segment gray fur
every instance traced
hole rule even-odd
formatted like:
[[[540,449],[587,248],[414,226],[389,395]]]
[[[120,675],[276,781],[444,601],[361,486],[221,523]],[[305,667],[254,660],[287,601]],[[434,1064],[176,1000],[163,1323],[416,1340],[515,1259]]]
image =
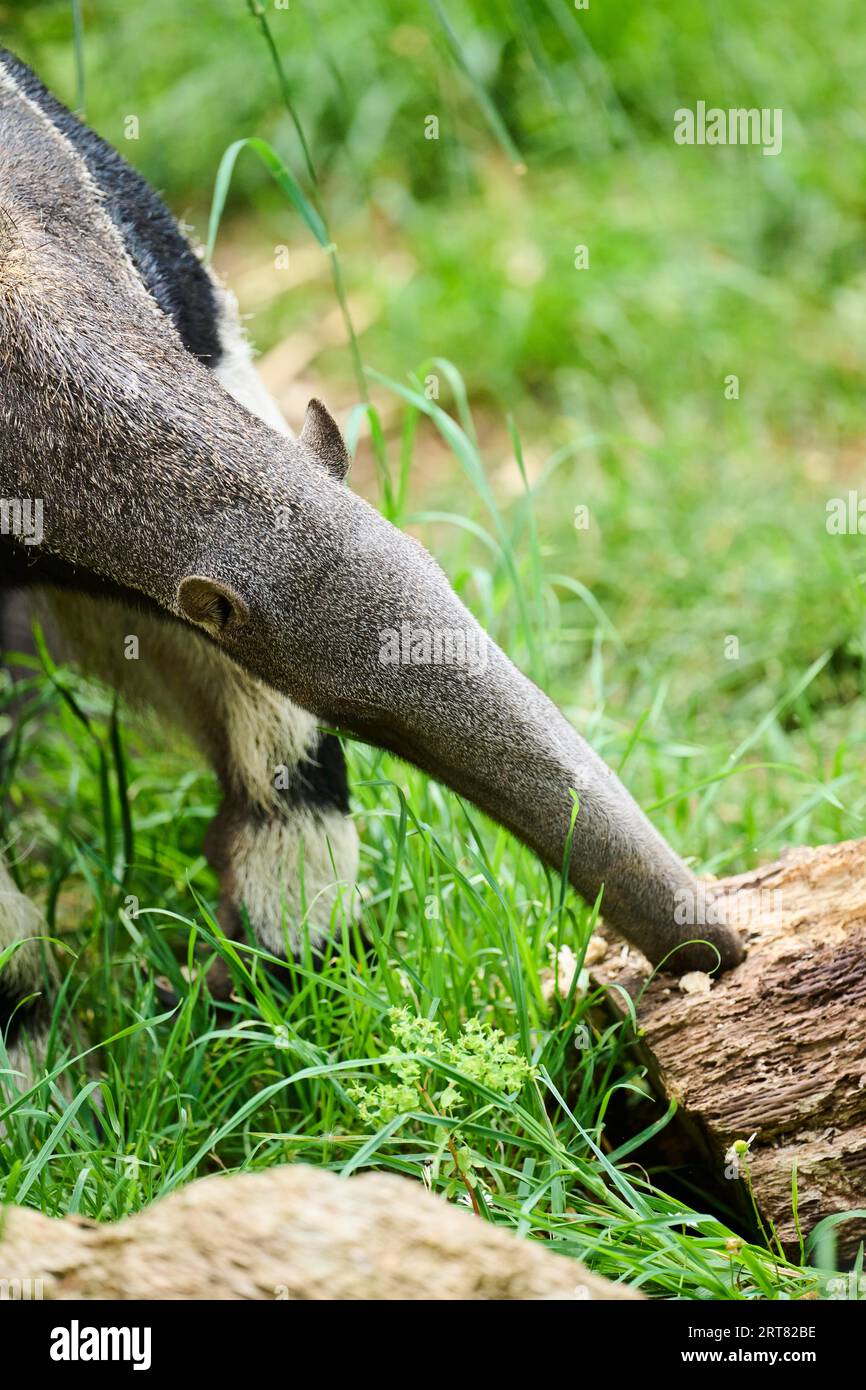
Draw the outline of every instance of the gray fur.
[[[304,423],[300,437],[300,443],[307,448],[319,464],[323,464],[331,475],[338,481],[343,481],[349,471],[350,459],[340,431],[333,419],[323,404],[318,399],[311,399],[308,405]]]
[[[44,547],[53,555],[140,594],[156,610],[193,624],[240,666],[314,715],[412,760],[507,826],[554,867],[561,867],[571,808],[570,788],[581,798],[569,874],[574,885],[590,901],[604,886],[603,916],[655,962],[696,934],[716,946],[726,967],[741,957],[739,940],[725,926],[685,927],[675,923],[678,895],[697,894],[697,884],[612,773],[544,696],[482,633],[423,547],[391,526],[335,476],[335,429],[317,406],[308,436],[298,441],[277,434],[236,403],[189,353],[140,281],[79,157],[0,68],[0,369],[0,495],[44,498]],[[484,661],[414,665],[382,661],[382,635],[408,623],[415,634],[457,632]],[[712,968],[716,953],[698,946],[678,954],[674,968]]]

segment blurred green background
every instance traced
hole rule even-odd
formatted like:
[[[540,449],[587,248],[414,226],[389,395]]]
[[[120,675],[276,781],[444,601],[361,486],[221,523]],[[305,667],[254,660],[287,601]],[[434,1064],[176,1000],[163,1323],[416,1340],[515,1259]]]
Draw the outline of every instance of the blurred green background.
[[[790,839],[839,838],[863,829],[864,538],[826,535],[826,500],[865,485],[862,448],[866,317],[864,56],[858,13],[840,1],[782,6],[600,3],[578,11],[566,0],[446,0],[263,6],[316,169],[365,363],[400,382],[432,356],[450,358],[465,381],[492,490],[507,512],[523,495],[507,419],[521,434],[547,584],[544,681],[614,762],[643,718],[629,775],[646,802],[663,797],[678,780],[715,776],[744,745],[776,768],[741,774],[703,809],[688,848],[740,864]],[[261,30],[245,0],[83,4],[85,117],[153,182],[203,241],[216,170],[226,146],[246,134],[266,137],[309,191],[303,157]],[[252,154],[237,163],[214,262],[238,294],[269,385],[297,428],[308,395],[321,392],[344,424],[358,395],[326,257]],[[69,3],[0,6],[5,39],[72,106],[78,87]],[[784,149],[775,159],[755,147],[682,147],[673,142],[673,111],[696,103],[783,108]],[[487,519],[435,429],[422,421],[412,456],[412,506]],[[478,547],[464,528],[421,529],[464,594],[524,665],[532,665],[529,634],[503,624],[477,576]],[[387,436],[400,434],[402,402],[372,384]],[[376,497],[375,477],[363,439],[353,485]],[[587,530],[572,525],[576,506],[589,508]],[[439,140],[425,139],[427,117],[438,117]],[[589,268],[575,268],[575,247],[587,246]],[[739,399],[726,399],[725,378],[738,377]],[[124,138],[129,115],[139,118],[138,140]],[[441,405],[452,408],[448,379],[441,374]],[[683,830],[691,803],[681,797],[676,814]]]

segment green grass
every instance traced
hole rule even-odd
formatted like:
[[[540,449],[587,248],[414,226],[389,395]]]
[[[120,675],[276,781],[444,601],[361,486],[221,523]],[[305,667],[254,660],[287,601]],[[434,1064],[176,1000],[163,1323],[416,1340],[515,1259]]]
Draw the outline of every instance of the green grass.
[[[567,5],[493,7],[461,0],[438,7],[381,3],[356,11],[325,2],[314,31],[296,6],[290,36],[269,19],[308,141],[350,303],[360,296],[372,309],[360,345],[383,437],[374,470],[350,352],[340,345],[318,352],[307,371],[359,438],[357,485],[427,542],[475,614],[615,767],[673,845],[703,870],[735,873],[793,843],[825,843],[864,834],[866,599],[862,538],[827,536],[825,503],[862,483],[862,204],[850,14],[842,4],[759,15],[740,2],[726,9],[724,29],[691,5],[575,16]],[[639,1128],[646,1083],[629,1047],[630,1027],[604,1028],[591,996],[545,1005],[539,981],[553,946],[586,944],[593,914],[511,838],[415,771],[356,744],[348,749],[362,845],[358,926],[338,923],[333,957],[323,972],[294,968],[289,989],[272,983],[257,952],[222,942],[212,916],[217,887],[201,855],[201,836],[218,803],[215,782],[184,749],[113,720],[110,699],[69,673],[34,673],[9,799],[20,883],[44,903],[65,971],[52,1059],[67,1072],[13,1103],[0,1144],[0,1197],[111,1220],[202,1173],[302,1160],[342,1171],[373,1165],[421,1179],[454,1201],[467,1197],[448,1142],[470,1163],[482,1214],[663,1297],[795,1297],[817,1286],[818,1272],[784,1262],[737,1206],[623,1147],[627,1118]],[[315,209],[318,195],[257,28],[241,3],[177,6],[84,8],[88,115],[203,230],[222,152],[248,135],[268,140]],[[383,1080],[394,1006],[437,1020],[453,1040],[470,1019],[504,1030],[535,1070],[516,1097],[464,1084],[468,1105],[452,1123],[424,1107],[377,1130],[360,1117],[355,1089]],[[328,252],[289,291],[271,266],[275,244],[308,255],[310,232],[259,161],[246,154],[236,166],[214,255],[256,272],[254,337],[263,349],[318,326],[336,307]],[[786,152],[677,150],[669,136],[672,109],[699,99],[786,108]],[[23,19],[17,47],[72,101],[76,80],[65,7],[51,2]],[[195,952],[228,958],[240,999],[228,1021],[177,970]],[[155,995],[155,976],[169,975],[184,997],[169,1016]],[[70,1064],[72,1018],[82,1018],[91,1059]],[[441,407],[405,392],[438,375]],[[426,113],[439,111],[446,137],[423,143]],[[141,115],[141,142],[123,144],[123,117]],[[573,269],[578,243],[590,246],[590,270]],[[725,399],[724,377],[739,375],[740,399]]]
[[[64,980],[49,1065],[56,1076],[0,1108],[7,1134],[0,1142],[0,1196],[57,1215],[73,1211],[100,1219],[118,1218],[198,1175],[303,1160],[343,1172],[373,1166],[413,1176],[457,1201],[463,1192],[448,1146],[454,1138],[469,1162],[483,1215],[588,1261],[595,1269],[667,1296],[716,1298],[797,1295],[816,1281],[755,1242],[730,1245],[733,1229],[695,1192],[691,1209],[664,1193],[665,1173],[647,1173],[628,1151],[610,1152],[605,1120],[613,1101],[642,1098],[647,1086],[628,1053],[629,1027],[602,1027],[590,1016],[593,994],[545,1005],[539,982],[551,948],[566,940],[580,953],[592,920],[525,851],[420,776],[360,748],[352,751],[356,810],[364,839],[361,924],[373,945],[367,956],[345,922],[326,969],[286,968],[288,990],[270,980],[254,947],[237,950],[221,939],[212,914],[214,887],[198,853],[200,833],[215,804],[215,787],[183,757],[147,747],[124,756],[135,835],[133,861],[127,865],[121,845],[108,704],[58,672],[92,722],[88,738],[71,706],[39,677],[33,695],[44,703],[40,720],[29,725],[14,790],[25,811],[15,823],[22,842],[39,846],[22,867],[25,884],[49,903],[49,930],[59,944]],[[450,1122],[422,1107],[376,1130],[360,1119],[353,1087],[390,1074],[380,1058],[391,1042],[389,1011],[397,1005],[439,1022],[451,1038],[468,1018],[503,1029],[536,1070],[518,1095],[500,1096],[469,1080],[460,1083],[468,1105]],[[196,944],[204,957],[222,953],[236,981],[239,1001],[220,1017],[200,988],[185,986],[175,961],[192,959]],[[68,1059],[72,1019],[84,1021],[92,1066]],[[179,1008],[168,1014],[154,992],[159,974],[168,975],[183,995]],[[108,766],[113,806],[102,802],[102,765]],[[446,1085],[433,1060],[431,1092]]]
[[[729,1242],[750,1229],[733,1211],[720,1220],[718,1200],[693,1189],[689,1207],[667,1193],[674,1173],[645,1170],[632,1145],[612,1153],[606,1123],[613,1102],[640,1101],[648,1088],[628,1049],[631,1028],[600,1025],[592,994],[545,1005],[539,976],[562,941],[581,951],[593,918],[526,850],[421,775],[369,749],[350,747],[355,806],[363,841],[358,924],[374,947],[365,957],[356,927],[337,922],[335,950],[326,970],[286,969],[288,990],[271,984],[255,948],[237,951],[221,939],[213,917],[215,885],[199,852],[202,832],[217,803],[215,783],[184,753],[115,725],[109,698],[59,670],[33,676],[12,785],[16,844],[34,849],[19,868],[23,884],[48,906],[49,931],[60,943],[66,976],[51,1059],[65,1074],[11,1103],[0,1151],[2,1198],[109,1220],[135,1209],[197,1175],[301,1159],[342,1171],[371,1165],[415,1176],[457,1200],[461,1189],[448,1145],[453,1136],[470,1161],[483,1214],[589,1261],[595,1269],[672,1297],[771,1297],[805,1292],[818,1277],[783,1262],[773,1248]],[[656,821],[679,849],[740,868],[756,845],[768,856],[789,839],[830,840],[863,827],[856,731],[838,736],[845,711],[829,663],[815,662],[809,683],[792,663],[784,683],[764,696],[746,674],[710,692],[707,673],[652,653],[652,639],[667,629],[663,609],[638,656],[616,625],[634,601],[611,594],[608,613],[564,590],[559,603],[532,542],[529,506],[521,501],[493,521],[502,543],[461,529],[449,552],[454,580],[505,647],[542,666],[571,714],[654,810]],[[375,1133],[359,1116],[353,1086],[388,1073],[378,1061],[391,1042],[389,1011],[397,1005],[438,1021],[453,1039],[468,1018],[504,1030],[536,1071],[518,1096],[496,1097],[466,1082],[470,1105],[453,1123],[419,1109]],[[177,972],[196,952],[226,957],[240,993],[228,1020]],[[708,623],[708,598],[694,581],[679,619],[694,638]],[[71,1017],[84,1019],[95,1069],[66,1061]],[[154,993],[158,974],[170,976],[184,1001],[168,1015]],[[581,701],[565,694],[574,652],[588,659]],[[611,714],[608,682],[631,690],[630,717]],[[448,429],[477,475],[482,464],[467,435]],[[686,499],[679,514],[682,532],[701,548]],[[759,581],[746,610],[758,614],[765,587]]]

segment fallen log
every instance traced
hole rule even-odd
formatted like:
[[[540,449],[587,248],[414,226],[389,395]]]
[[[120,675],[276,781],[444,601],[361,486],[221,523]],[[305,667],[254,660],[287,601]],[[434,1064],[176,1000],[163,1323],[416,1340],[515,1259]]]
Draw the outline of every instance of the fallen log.
[[[591,1273],[581,1263],[487,1223],[427,1192],[421,1184],[395,1175],[370,1173],[348,1179],[305,1165],[287,1165],[258,1173],[202,1178],[115,1224],[102,1224],[73,1216],[55,1220],[28,1209],[8,1206],[0,1211],[0,1298],[139,1300],[167,1299],[266,1300],[622,1300],[641,1298],[641,1294]]]
[[[780,861],[713,884],[724,891],[729,915],[733,914],[749,949],[744,963],[723,977],[687,976],[680,982],[663,973],[650,980],[650,965],[634,949],[613,945],[592,972],[595,983],[607,987],[608,1006],[620,1017],[627,1012],[621,989],[637,1004],[640,1050],[659,1095],[676,1100],[694,1148],[715,1178],[740,1182],[739,1208],[750,1207],[749,1183],[762,1221],[774,1228],[787,1254],[798,1256],[801,1242],[823,1218],[860,1208],[861,1214],[837,1227],[838,1259],[849,1262],[866,1234],[866,993],[866,839],[824,847],[793,849]],[[796,1211],[792,1195],[796,1173]]]

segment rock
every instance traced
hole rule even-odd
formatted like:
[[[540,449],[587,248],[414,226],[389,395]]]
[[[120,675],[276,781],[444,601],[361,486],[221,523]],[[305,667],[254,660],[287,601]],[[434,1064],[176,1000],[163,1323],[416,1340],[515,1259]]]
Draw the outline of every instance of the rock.
[[[395,1175],[369,1173],[347,1179],[300,1163],[256,1173],[202,1178],[115,1224],[101,1224],[72,1216],[56,1220],[25,1208],[5,1207],[0,1232],[0,1281],[39,1281],[45,1299],[467,1300],[608,1300],[641,1298],[637,1292],[592,1274],[577,1261],[488,1223],[426,1191],[421,1184]]]

